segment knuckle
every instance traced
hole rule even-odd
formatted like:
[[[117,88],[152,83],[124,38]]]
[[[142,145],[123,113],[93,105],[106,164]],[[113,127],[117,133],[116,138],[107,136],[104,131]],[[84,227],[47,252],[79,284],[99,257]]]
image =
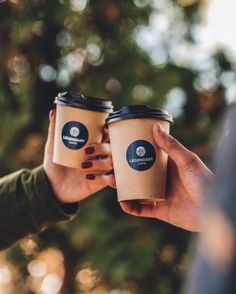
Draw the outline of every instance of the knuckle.
[[[113,165],[111,157],[107,157],[105,158],[104,158],[96,160],[96,165],[95,167],[99,169],[103,169],[107,170],[112,168]]]
[[[106,170],[110,170],[112,167],[112,161],[110,157],[108,157],[104,159],[101,159],[100,164],[101,168],[105,169]]]
[[[104,143],[97,143],[90,146],[93,146],[95,149],[96,153],[101,155],[104,154],[110,153],[110,144]]]
[[[166,145],[168,148],[169,149],[175,149],[176,147],[177,145],[178,147],[179,143],[176,138],[172,137],[174,136],[168,136],[170,137],[166,138]]]
[[[113,166],[113,162],[111,157],[107,157],[106,162],[107,160],[107,164],[109,167]]]
[[[110,144],[104,143],[105,144],[101,144],[101,151],[106,154],[109,154],[111,151]]]
[[[193,170],[197,168],[199,164],[199,160],[198,156],[194,153],[190,151],[189,150],[189,155],[185,157],[183,161],[182,162],[183,168],[189,170]]]

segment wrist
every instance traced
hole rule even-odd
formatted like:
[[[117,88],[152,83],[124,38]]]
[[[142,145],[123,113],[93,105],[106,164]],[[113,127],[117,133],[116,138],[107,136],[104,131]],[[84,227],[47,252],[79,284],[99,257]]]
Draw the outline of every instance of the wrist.
[[[75,216],[78,211],[79,207],[78,203],[64,204],[59,201],[55,194],[48,176],[43,166],[39,166],[31,171],[31,177],[33,177],[32,184],[34,186],[33,191],[35,191],[35,195],[33,198],[32,207],[30,210],[30,212],[36,219],[38,214],[38,223],[48,221],[60,221],[67,220],[71,219],[71,217]]]
[[[59,186],[58,182],[59,181],[55,179],[55,173],[49,171],[49,168],[44,164],[43,166],[45,174],[46,177],[53,193],[53,198],[60,204],[66,204],[67,202],[65,200],[61,191],[62,190],[61,183]]]

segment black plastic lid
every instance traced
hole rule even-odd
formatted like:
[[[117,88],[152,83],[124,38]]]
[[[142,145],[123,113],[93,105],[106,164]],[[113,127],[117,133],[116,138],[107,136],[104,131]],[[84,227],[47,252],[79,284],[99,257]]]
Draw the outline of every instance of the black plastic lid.
[[[108,113],[112,112],[113,108],[112,103],[111,101],[106,101],[106,100],[93,97],[85,96],[80,93],[70,92],[65,92],[63,93],[59,93],[57,97],[55,98],[54,103],[61,105],[67,106],[84,109],[101,112],[108,112]]]
[[[119,110],[112,113],[109,116],[106,120],[106,125],[110,124],[111,123],[126,119],[141,118],[154,118],[167,121],[172,124],[173,122],[172,116],[165,110],[157,108],[152,108],[146,105],[132,105],[128,106],[125,106]]]

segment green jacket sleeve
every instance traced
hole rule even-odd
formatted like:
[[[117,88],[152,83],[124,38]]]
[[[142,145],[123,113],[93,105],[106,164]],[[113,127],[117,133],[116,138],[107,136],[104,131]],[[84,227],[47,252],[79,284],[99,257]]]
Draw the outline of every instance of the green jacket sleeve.
[[[36,233],[49,226],[61,221],[66,221],[72,219],[78,211],[79,206],[78,203],[68,204],[60,204],[56,199],[54,195],[48,179],[42,166],[41,166],[31,170],[24,169],[4,177],[0,179],[0,249],[5,249],[19,239],[28,234]]]

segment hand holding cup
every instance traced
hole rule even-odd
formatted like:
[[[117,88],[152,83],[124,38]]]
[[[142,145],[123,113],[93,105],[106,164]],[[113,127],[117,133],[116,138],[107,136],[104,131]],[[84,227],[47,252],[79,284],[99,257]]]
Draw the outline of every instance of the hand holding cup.
[[[207,193],[207,188],[212,177],[212,173],[204,164],[197,155],[187,149],[173,137],[164,131],[164,130],[158,123],[153,126],[153,135],[157,146],[167,153],[169,157],[167,173],[167,190],[166,201],[152,204],[143,205],[136,201],[126,201],[119,203],[124,211],[135,216],[144,217],[156,218],[181,228],[192,231],[201,231],[200,222],[200,214],[203,208],[204,198]]]
[[[115,187],[115,180],[113,175],[106,175],[108,171],[112,169],[112,164],[110,146],[107,142],[98,143],[90,145],[84,150],[84,162],[90,162],[93,164],[88,168],[83,168],[83,161],[81,164],[81,169],[72,168],[60,165],[53,162],[54,137],[55,133],[55,125],[56,113],[54,109],[50,113],[50,122],[47,142],[45,148],[44,162],[43,166],[51,184],[56,197],[62,203],[68,203],[77,202],[82,200],[102,189],[107,186]]]

